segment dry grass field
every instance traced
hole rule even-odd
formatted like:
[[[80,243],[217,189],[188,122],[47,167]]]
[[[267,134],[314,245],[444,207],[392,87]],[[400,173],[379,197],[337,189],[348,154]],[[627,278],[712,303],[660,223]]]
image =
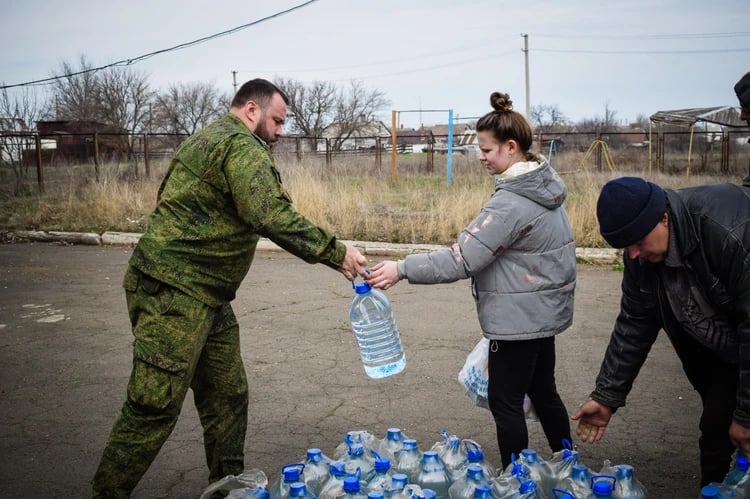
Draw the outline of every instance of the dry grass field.
[[[335,157],[329,165],[321,158],[306,158],[300,163],[292,157],[280,156],[277,161],[285,185],[300,212],[345,239],[408,243],[450,244],[478,212],[493,190],[493,179],[475,159],[457,155],[453,163],[451,185],[446,181],[444,156],[431,168],[424,154],[399,155],[397,176],[393,180],[389,158],[379,167],[370,156]],[[97,183],[92,165],[46,168],[45,173],[45,193],[19,197],[0,193],[0,230],[25,229],[100,232],[108,231],[141,232],[154,205],[159,183],[168,165],[165,161],[151,166],[151,179],[145,179],[142,165],[137,179],[130,164],[106,164],[101,166]],[[676,188],[708,183],[739,182],[742,175],[690,174],[685,171],[673,174],[658,173],[624,168],[613,170],[580,164],[580,154],[555,158],[553,165],[561,172],[569,191],[565,205],[575,232],[578,247],[604,247],[605,243],[596,230],[595,205],[600,187],[609,179],[622,175],[640,175],[665,187]],[[626,160],[619,159],[617,165],[632,164]],[[3,185],[11,184],[6,172]]]

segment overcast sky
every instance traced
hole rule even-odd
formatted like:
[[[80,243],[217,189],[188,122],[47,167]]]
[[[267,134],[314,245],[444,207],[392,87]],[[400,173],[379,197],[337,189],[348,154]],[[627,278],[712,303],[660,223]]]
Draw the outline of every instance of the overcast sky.
[[[750,68],[750,8],[747,0],[532,0],[511,2],[495,0],[316,0],[297,10],[195,46],[156,55],[129,67],[146,75],[153,88],[162,89],[172,83],[212,82],[231,93],[234,70],[239,84],[254,77],[290,77],[305,82],[332,81],[342,85],[355,78],[369,90],[381,90],[392,103],[382,116],[390,125],[390,110],[424,110],[399,115],[402,125],[446,123],[448,108],[460,119],[479,116],[490,110],[489,95],[496,90],[509,93],[517,110],[525,113],[526,91],[522,32],[528,34],[530,105],[555,105],[570,120],[603,116],[607,106],[620,120],[631,120],[660,110],[737,104],[732,85]],[[133,58],[235,28],[307,2],[300,0],[249,1],[245,0],[131,0],[126,2],[4,0],[0,17],[0,81],[7,85],[47,78],[66,60],[76,66],[82,54],[95,66]]]

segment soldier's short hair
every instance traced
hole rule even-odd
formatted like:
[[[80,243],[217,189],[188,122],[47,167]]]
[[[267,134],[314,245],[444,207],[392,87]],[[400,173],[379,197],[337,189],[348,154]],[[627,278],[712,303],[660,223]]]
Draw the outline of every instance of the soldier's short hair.
[[[244,106],[248,101],[252,100],[256,102],[260,107],[265,108],[269,103],[274,94],[279,93],[286,104],[289,105],[289,100],[285,93],[272,83],[264,79],[258,78],[247,81],[242,85],[235,95],[230,106],[237,108]]]

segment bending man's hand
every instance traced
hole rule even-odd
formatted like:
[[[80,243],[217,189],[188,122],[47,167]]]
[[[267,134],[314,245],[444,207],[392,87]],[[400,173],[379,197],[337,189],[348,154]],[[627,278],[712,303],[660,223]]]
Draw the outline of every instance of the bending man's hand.
[[[594,443],[600,440],[603,436],[607,425],[612,415],[612,408],[593,400],[589,400],[580,407],[570,418],[579,421],[576,430],[576,434],[585,442]]]
[[[365,256],[361,254],[357,248],[347,245],[345,258],[339,270],[346,278],[352,281],[358,276],[365,277],[367,265],[367,260]]]
[[[395,261],[386,260],[375,265],[370,269],[369,273],[365,278],[366,282],[372,287],[380,289],[387,289],[398,283],[399,279],[398,273],[397,262]]]
[[[750,428],[743,426],[735,420],[733,420],[730,426],[729,435],[731,442],[745,453],[750,455]]]

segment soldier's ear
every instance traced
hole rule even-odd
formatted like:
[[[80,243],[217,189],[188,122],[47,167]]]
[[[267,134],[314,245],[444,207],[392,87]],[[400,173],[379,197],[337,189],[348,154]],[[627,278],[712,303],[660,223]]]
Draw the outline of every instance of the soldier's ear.
[[[260,110],[260,106],[258,106],[257,102],[253,100],[248,100],[245,104],[243,110],[247,119],[250,123],[257,124],[261,113]]]

